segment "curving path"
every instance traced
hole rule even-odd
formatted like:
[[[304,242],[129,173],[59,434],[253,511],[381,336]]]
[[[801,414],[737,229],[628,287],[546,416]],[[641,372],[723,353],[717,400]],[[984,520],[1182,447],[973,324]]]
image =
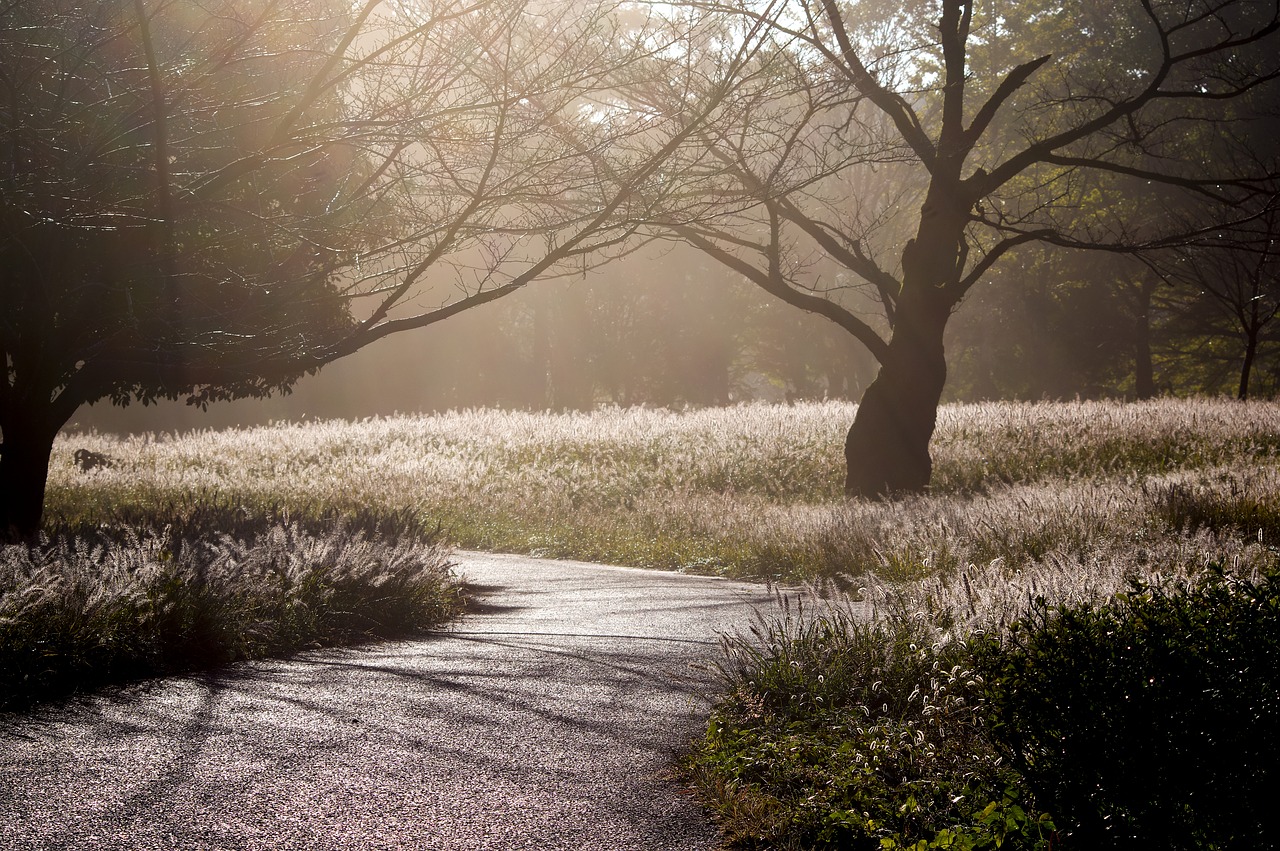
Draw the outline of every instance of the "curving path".
[[[771,597],[759,586],[650,571],[462,552],[456,556],[462,575],[482,592],[480,609],[441,637],[245,665],[211,676],[172,679],[77,701],[28,716],[0,717],[0,849],[511,849],[624,851],[628,849],[714,849],[718,837],[693,800],[666,776],[675,755],[701,729],[713,681],[699,662],[716,659],[716,632],[742,624]]]

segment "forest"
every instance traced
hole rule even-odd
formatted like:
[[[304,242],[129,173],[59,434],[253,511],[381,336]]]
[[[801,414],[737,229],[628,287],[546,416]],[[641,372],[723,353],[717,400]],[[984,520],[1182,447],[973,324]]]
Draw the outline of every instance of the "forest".
[[[650,257],[628,258],[573,280],[547,282],[428,330],[378,344],[299,382],[291,394],[265,400],[218,403],[203,411],[178,403],[143,408],[96,405],[78,412],[77,426],[124,433],[265,424],[274,420],[344,418],[489,407],[530,410],[589,410],[596,406],[703,407],[757,401],[857,400],[877,368],[873,359],[835,325],[774,300],[689,249],[676,247]],[[960,306],[948,332],[946,401],[1111,399],[1239,395],[1249,338],[1226,301],[1189,281],[1159,278],[1137,259],[1119,263],[1112,257],[1079,251],[1043,250],[1002,272]],[[1258,308],[1259,323],[1247,390],[1248,398],[1274,398],[1280,388],[1280,337],[1271,323],[1280,297],[1280,260],[1242,304]]]

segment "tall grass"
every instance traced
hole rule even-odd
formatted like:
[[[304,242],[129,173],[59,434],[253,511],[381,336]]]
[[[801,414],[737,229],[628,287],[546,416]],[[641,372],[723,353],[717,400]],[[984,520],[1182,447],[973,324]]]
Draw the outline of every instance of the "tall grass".
[[[1222,553],[1247,562],[1258,559],[1278,528],[1269,505],[1277,504],[1280,407],[1270,403],[1164,400],[1132,405],[1111,402],[955,405],[942,408],[934,444],[935,484],[929,495],[890,503],[848,502],[841,496],[844,433],[855,409],[848,404],[756,405],[685,412],[640,409],[561,414],[484,411],[155,436],[120,439],[94,434],[62,438],[55,452],[49,501],[51,516],[94,522],[132,506],[232,497],[251,505],[287,507],[295,518],[360,508],[440,523],[449,540],[461,546],[752,577],[849,579],[872,574],[894,581],[962,572],[975,565],[1011,575],[1034,568],[1125,574],[1158,563],[1162,570],[1184,571]],[[116,458],[115,466],[82,474],[72,463],[72,452],[82,446]]]
[[[982,683],[965,644],[940,622],[897,606],[879,607],[871,618],[865,607],[819,603],[813,608],[788,602],[778,612],[762,615],[739,635],[726,637],[720,672],[726,694],[716,707],[706,733],[685,761],[688,773],[719,820],[731,847],[783,849],[878,849],[985,848],[1050,849],[1051,819],[1030,809],[1020,778],[983,733]]]
[[[935,482],[929,494],[888,502],[848,501],[841,495],[844,433],[855,412],[850,405],[749,406],[688,412],[607,409],[590,414],[540,414],[485,411],[127,438],[69,434],[56,445],[47,507],[52,529],[134,524],[156,514],[215,518],[214,525],[234,524],[236,516],[272,516],[281,522],[258,537],[174,550],[162,533],[138,536],[121,576],[162,578],[144,588],[165,588],[170,564],[188,564],[184,588],[204,589],[213,564],[226,565],[228,595],[275,582],[304,593],[311,583],[312,555],[337,517],[356,516],[361,531],[350,538],[359,553],[391,526],[433,531],[462,546],[810,583],[817,611],[783,610],[726,642],[725,681],[729,691],[691,768],[742,843],[844,848],[855,838],[879,837],[879,848],[962,847],[1052,847],[1054,826],[987,740],[973,699],[983,685],[966,659],[965,638],[977,631],[998,634],[1043,603],[1073,605],[1103,601],[1141,577],[1193,577],[1212,563],[1245,577],[1273,569],[1280,530],[1280,406],[1270,403],[1164,400],[1132,405],[1112,403],[954,405],[942,408],[933,445]],[[118,593],[141,613],[127,631],[152,635],[174,605],[156,605],[150,590]],[[104,559],[50,540],[58,561],[91,570]],[[72,457],[81,448],[107,454],[115,465],[81,472]],[[93,592],[63,579],[48,582],[51,598],[89,599]],[[18,584],[39,585],[41,554],[29,552]],[[292,612],[288,594],[281,602],[248,606]],[[297,570],[260,567],[297,556]],[[92,631],[113,635],[109,622]]]
[[[58,520],[37,544],[0,547],[0,710],[107,683],[213,667],[235,661],[289,653],[308,648],[417,634],[440,624],[457,610],[458,598],[447,564],[447,549],[410,525],[388,530],[395,518],[334,518],[322,529],[225,503],[162,506],[156,513],[97,527],[77,527]]]

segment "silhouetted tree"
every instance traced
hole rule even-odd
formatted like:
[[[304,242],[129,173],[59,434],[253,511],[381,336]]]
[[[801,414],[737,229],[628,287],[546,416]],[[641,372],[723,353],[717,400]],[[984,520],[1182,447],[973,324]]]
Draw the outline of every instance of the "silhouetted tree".
[[[612,108],[604,87],[611,76],[662,46],[638,23],[620,24],[606,4],[579,4],[563,19],[523,0],[424,0],[410,4],[313,0],[112,0],[37,0],[0,5],[0,364],[0,535],[28,537],[39,529],[53,439],[79,406],[104,398],[120,403],[182,397],[195,404],[286,390],[299,376],[395,332],[425,326],[505,295],[630,236],[640,190],[720,102],[716,95],[681,113],[636,118]],[[594,152],[607,148],[619,153],[606,170]]]
[[[1017,247],[1034,243],[1127,250],[1188,234],[1148,227],[1171,195],[1179,192],[1211,210],[1208,219],[1232,220],[1235,205],[1256,192],[1275,166],[1234,154],[1230,143],[1254,106],[1273,99],[1280,55],[1276,4],[1229,0],[1194,5],[1133,0],[1120,5],[987,4],[957,0],[901,5],[828,1],[762,4],[730,1],[699,4],[726,34],[670,59],[665,87],[647,79],[632,97],[647,109],[674,109],[716,89],[701,82],[735,32],[768,28],[771,38],[750,70],[750,83],[734,93],[734,119],[703,130],[704,152],[684,164],[658,225],[682,237],[782,300],[830,319],[862,343],[880,363],[880,372],[864,394],[846,443],[848,494],[867,496],[925,489],[931,477],[929,444],[946,378],[944,331],[961,300]],[[855,284],[812,274],[815,253],[836,260],[871,297],[853,302]]]
[[[1272,196],[1256,218],[1219,230],[1191,244],[1170,250],[1152,259],[1151,268],[1181,294],[1165,301],[1177,310],[1179,317],[1175,324],[1183,334],[1192,338],[1225,338],[1238,340],[1237,358],[1238,366],[1237,399],[1249,399],[1251,376],[1267,333],[1274,328],[1280,309],[1280,196]]]

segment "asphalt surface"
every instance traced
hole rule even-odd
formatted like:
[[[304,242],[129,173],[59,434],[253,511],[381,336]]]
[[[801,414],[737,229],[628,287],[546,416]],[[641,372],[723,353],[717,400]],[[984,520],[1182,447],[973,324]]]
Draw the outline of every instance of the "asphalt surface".
[[[741,625],[770,598],[761,587],[712,579],[569,562],[460,553],[460,572],[481,590],[479,609],[440,637],[237,666],[216,675],[162,680],[88,697],[21,716],[0,717],[0,849],[536,849],[540,850],[715,849],[716,830],[668,773],[675,756],[701,729],[714,685],[704,665],[717,657],[716,631]]]

